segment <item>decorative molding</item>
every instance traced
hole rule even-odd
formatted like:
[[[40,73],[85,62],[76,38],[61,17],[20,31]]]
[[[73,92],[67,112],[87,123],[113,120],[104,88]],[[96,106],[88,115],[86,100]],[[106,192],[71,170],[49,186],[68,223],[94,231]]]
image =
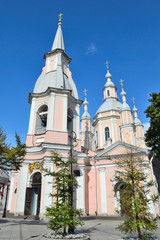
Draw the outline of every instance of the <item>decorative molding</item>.
[[[28,166],[29,171],[30,175],[32,173],[34,169],[39,170],[40,170],[41,173],[43,169],[43,163],[39,161],[35,161],[37,162],[30,163]]]

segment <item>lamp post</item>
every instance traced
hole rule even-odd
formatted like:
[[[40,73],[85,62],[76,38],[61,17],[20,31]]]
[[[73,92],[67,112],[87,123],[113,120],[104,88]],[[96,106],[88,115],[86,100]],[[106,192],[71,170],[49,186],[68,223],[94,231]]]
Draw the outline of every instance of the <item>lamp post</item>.
[[[3,212],[2,218],[6,218],[7,206],[8,194],[10,182],[9,180],[7,183],[6,197],[5,202],[5,206]]]
[[[70,140],[69,144],[70,148],[70,156],[72,159],[73,153],[73,148],[77,146],[78,145],[77,140],[76,133],[73,131],[72,130],[69,136],[69,140]],[[73,207],[73,186],[74,185],[70,184],[70,190],[69,188],[71,199],[70,204],[72,205],[70,206],[71,208],[72,209]],[[70,168],[70,177],[72,180],[73,174],[73,168],[72,161],[71,159]],[[68,232],[70,233],[74,233],[74,227],[73,225],[69,227]],[[71,210],[70,217],[71,218],[73,219],[73,214]],[[72,136],[74,133],[74,137]]]

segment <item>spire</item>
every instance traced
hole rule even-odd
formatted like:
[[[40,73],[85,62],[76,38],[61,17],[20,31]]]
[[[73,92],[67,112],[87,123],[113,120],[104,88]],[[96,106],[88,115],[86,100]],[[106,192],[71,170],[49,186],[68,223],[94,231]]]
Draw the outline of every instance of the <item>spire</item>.
[[[83,103],[84,107],[84,112],[82,116],[82,119],[91,119],[91,117],[89,113],[88,112],[88,102],[86,96],[87,98],[87,91],[89,91],[85,89],[83,92],[84,92],[85,100]]]
[[[138,118],[138,116],[137,111],[138,111],[136,107],[135,106],[135,99],[133,96],[132,100],[134,108],[133,106],[134,119],[135,117],[134,123],[137,125],[142,125],[142,124]]]
[[[61,25],[62,27],[62,15],[64,14],[60,13],[59,16],[58,28],[56,34],[53,44],[52,49],[50,50],[60,49],[65,50],[64,45],[64,43],[62,31]]]
[[[84,92],[85,100],[83,104],[84,104],[84,111],[87,112],[88,110],[88,102],[86,98],[87,96],[87,91],[89,91],[85,89],[83,92]]]
[[[123,105],[122,103],[121,111],[128,111],[129,110],[130,112],[130,107],[129,106],[126,102],[126,92],[124,91],[123,84],[124,80],[122,79],[121,78],[120,82],[122,90],[123,91],[119,94],[122,96]]]
[[[123,88],[123,84],[124,80],[123,79],[119,79],[121,80],[119,81],[122,89],[122,92],[119,94],[121,94],[123,103],[126,102],[126,93]]]

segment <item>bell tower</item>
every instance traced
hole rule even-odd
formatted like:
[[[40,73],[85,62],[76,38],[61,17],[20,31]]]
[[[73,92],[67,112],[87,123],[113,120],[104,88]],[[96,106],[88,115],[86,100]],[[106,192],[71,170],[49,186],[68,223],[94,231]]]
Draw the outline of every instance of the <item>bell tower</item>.
[[[16,200],[17,204],[10,207],[9,211],[22,215],[25,213],[35,215],[36,211],[40,216],[44,215],[46,207],[52,205],[52,198],[48,195],[53,192],[52,181],[53,183],[53,178],[49,176],[44,176],[42,169],[47,168],[53,171],[54,167],[53,163],[50,160],[51,156],[51,152],[58,152],[62,157],[67,158],[70,152],[69,137],[74,130],[76,134],[78,146],[74,149],[77,151],[81,151],[81,145],[79,123],[79,109],[82,102],[78,97],[77,89],[73,80],[71,72],[69,69],[69,64],[71,60],[65,52],[62,30],[62,13],[59,17],[58,27],[51,50],[44,55],[45,65],[42,70],[42,72],[36,82],[33,93],[29,93],[29,102],[31,105],[29,127],[26,139],[26,154],[24,162],[20,171],[17,175],[17,181],[15,177],[12,180],[12,185],[17,184],[18,188]],[[13,188],[10,194],[10,202],[14,201],[14,195]],[[39,181],[39,188],[34,181],[38,177]]]
[[[37,81],[35,85],[33,93],[29,93],[29,102],[31,105],[31,111],[30,116],[29,127],[26,144],[29,147],[38,145],[42,143],[68,144],[68,134],[73,131],[75,131],[78,139],[80,140],[79,119],[79,109],[82,102],[78,99],[78,95],[76,87],[72,78],[72,75],[69,69],[69,64],[71,60],[65,52],[64,42],[63,38],[62,29],[62,14],[60,14],[59,17],[58,27],[52,47],[51,51],[47,52],[44,56],[45,61],[45,65],[42,70],[42,72]]]

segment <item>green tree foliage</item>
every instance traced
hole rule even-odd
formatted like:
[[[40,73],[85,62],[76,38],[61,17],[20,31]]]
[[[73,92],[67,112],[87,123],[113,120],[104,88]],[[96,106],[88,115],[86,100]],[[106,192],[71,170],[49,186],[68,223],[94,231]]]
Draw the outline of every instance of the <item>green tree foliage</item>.
[[[151,196],[151,188],[154,184],[154,181],[149,181],[148,177],[149,163],[141,158],[136,156],[132,153],[128,153],[125,158],[116,160],[116,165],[119,167],[115,174],[115,179],[117,183],[121,187],[115,191],[119,191],[120,198],[117,198],[118,202],[119,202],[120,210],[116,210],[120,215],[125,217],[124,222],[117,227],[121,231],[127,233],[138,233],[139,239],[147,239],[151,234],[157,227],[156,218],[152,216],[149,210],[151,203],[158,201],[158,196]]]
[[[10,145],[6,144],[6,134],[5,134],[3,129],[1,127],[0,130],[0,169],[8,171],[15,170],[19,170],[23,161],[23,159],[25,155],[25,144],[22,144],[20,138],[17,134],[16,132],[15,136],[16,142],[16,147],[11,147]]]
[[[82,211],[74,208],[72,202],[72,189],[76,189],[77,187],[77,183],[74,174],[70,174],[70,166],[74,161],[74,160],[71,156],[68,160],[64,160],[59,154],[55,153],[54,152],[52,158],[51,156],[51,161],[53,162],[55,170],[53,172],[48,169],[45,169],[46,175],[52,176],[54,180],[53,188],[54,193],[50,194],[53,198],[53,205],[54,206],[46,208],[47,212],[46,216],[49,217],[49,222],[48,227],[56,232],[59,230],[63,230],[63,234],[65,237],[67,233],[67,229],[72,228],[74,229],[77,225],[81,225],[83,223],[78,218],[82,215]]]
[[[149,116],[150,120],[150,126],[148,130],[147,129],[145,136],[146,144],[149,148],[150,146],[154,152],[159,160],[160,160],[160,93],[154,93],[150,94],[151,98],[149,100],[149,101],[151,104],[145,111],[147,119]]]

